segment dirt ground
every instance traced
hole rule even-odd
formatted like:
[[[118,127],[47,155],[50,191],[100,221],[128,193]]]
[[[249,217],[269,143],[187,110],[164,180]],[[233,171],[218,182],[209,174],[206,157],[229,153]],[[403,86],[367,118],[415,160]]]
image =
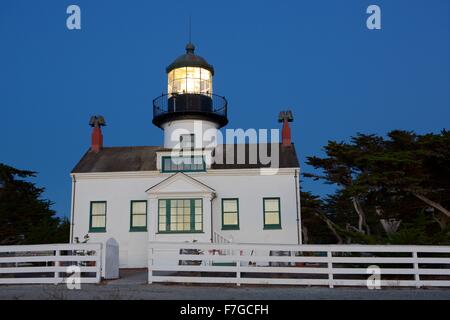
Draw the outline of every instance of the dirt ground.
[[[293,300],[369,300],[450,300],[450,288],[417,289],[413,288],[386,288],[379,290],[370,290],[366,288],[339,288],[284,286],[255,286],[243,285],[239,287],[232,285],[194,285],[172,284],[147,284],[147,272],[143,270],[121,271],[121,278],[117,280],[104,281],[100,284],[82,284],[80,290],[70,290],[64,285],[0,285],[0,300],[20,300],[27,299],[57,300],[84,299],[93,300],[97,299],[126,300],[153,300],[157,299],[166,300],[250,300],[270,300],[274,299]]]

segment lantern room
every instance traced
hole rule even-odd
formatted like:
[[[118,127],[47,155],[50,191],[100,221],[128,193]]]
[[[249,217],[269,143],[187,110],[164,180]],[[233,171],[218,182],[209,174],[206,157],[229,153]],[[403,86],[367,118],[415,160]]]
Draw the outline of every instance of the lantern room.
[[[212,74],[209,70],[199,67],[181,67],[173,70],[168,73],[168,92],[170,96],[180,94],[201,94],[210,96],[212,93]]]
[[[186,54],[179,57],[171,64],[166,69],[168,76],[168,93],[170,96],[180,94],[195,94],[212,95],[212,77],[214,73],[213,66],[207,63],[206,59],[194,54],[195,46],[191,43],[186,44]]]
[[[227,100],[223,97],[213,93],[213,84],[214,68],[203,58],[195,54],[195,46],[189,42],[186,46],[186,53],[180,56],[176,59],[166,68],[167,76],[167,93],[153,100],[153,106],[154,112],[153,123],[161,128],[164,123],[178,119],[182,120],[189,119],[211,121],[222,127],[228,123],[227,114]]]

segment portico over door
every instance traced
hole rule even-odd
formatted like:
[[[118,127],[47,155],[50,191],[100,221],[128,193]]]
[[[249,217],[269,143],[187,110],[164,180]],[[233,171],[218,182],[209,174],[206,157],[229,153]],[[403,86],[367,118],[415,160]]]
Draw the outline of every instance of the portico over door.
[[[166,241],[183,242],[187,241],[191,242],[195,241],[200,242],[211,242],[212,235],[211,222],[211,203],[215,197],[215,190],[188,175],[183,173],[176,173],[145,191],[149,194],[150,219],[149,232],[149,241]]]

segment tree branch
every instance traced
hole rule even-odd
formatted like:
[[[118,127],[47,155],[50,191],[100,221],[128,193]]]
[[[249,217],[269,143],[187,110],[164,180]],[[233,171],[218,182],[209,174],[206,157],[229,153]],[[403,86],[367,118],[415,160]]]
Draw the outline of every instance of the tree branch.
[[[365,213],[362,208],[362,207],[356,198],[357,197],[351,197],[352,202],[355,210],[358,215],[359,219],[358,224],[358,231],[361,233],[365,233],[363,229],[363,225],[365,227],[368,235],[370,235],[370,229],[367,223],[366,222],[366,217]]]
[[[303,237],[303,241],[301,241],[305,244],[308,244],[309,242],[309,233],[307,227],[304,225],[302,225],[302,229],[301,227]]]
[[[445,230],[447,228],[448,220],[449,222],[449,217],[446,217],[448,216],[442,214],[437,217],[436,216],[433,212],[432,215],[432,219],[440,225],[441,230]]]
[[[413,195],[430,206],[444,214],[449,217],[450,217],[450,211],[448,210],[438,203],[433,201],[429,199],[423,195],[416,192],[412,192]]]
[[[337,239],[338,240],[338,244],[342,244],[343,242],[343,240],[336,230],[336,225],[329,219],[324,215],[320,213],[316,212],[315,211],[316,216],[317,216],[321,219],[326,223],[328,227]]]

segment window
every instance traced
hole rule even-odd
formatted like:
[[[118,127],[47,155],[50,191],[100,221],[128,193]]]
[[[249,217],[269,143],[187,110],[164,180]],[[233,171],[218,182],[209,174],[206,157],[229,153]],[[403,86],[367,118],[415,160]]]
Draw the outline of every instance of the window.
[[[204,171],[206,170],[204,161],[202,156],[188,156],[172,157],[168,156],[166,157],[162,157],[162,172],[187,172]]]
[[[94,201],[90,203],[90,225],[89,232],[106,232],[106,201]]]
[[[195,141],[194,134],[184,134],[180,135],[180,145],[181,149],[193,149],[195,144]]]
[[[239,200],[237,199],[222,199],[222,230],[238,230],[239,228]]]
[[[159,222],[158,231],[161,233],[179,233],[202,232],[203,228],[202,199],[159,199],[158,210]]]
[[[147,231],[147,201],[131,201],[131,206],[130,227],[130,231]]]
[[[280,205],[280,198],[264,198],[263,200],[264,222],[264,229],[281,229]]]

